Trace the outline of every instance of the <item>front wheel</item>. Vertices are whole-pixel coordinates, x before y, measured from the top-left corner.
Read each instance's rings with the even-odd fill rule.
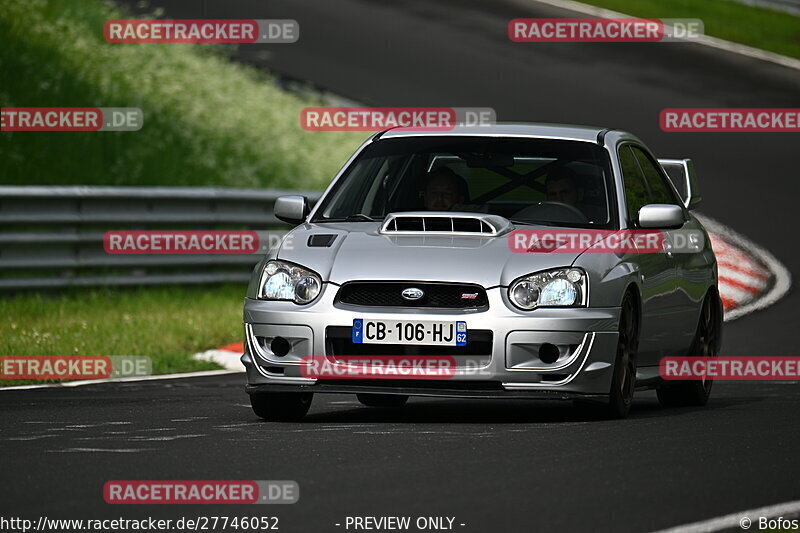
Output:
[[[689,353],[689,357],[716,357],[721,342],[722,306],[719,298],[713,294],[709,294],[704,301],[695,337]],[[675,382],[667,383],[657,388],[657,396],[661,405],[666,407],[681,406],[704,406],[708,401],[713,383],[712,379],[705,376],[698,380]]]
[[[608,405],[605,407],[609,418],[624,418],[628,415],[632,402],[635,389],[637,365],[636,357],[638,349],[639,333],[639,318],[633,293],[628,292],[624,298],[621,309],[619,332],[614,368]]]
[[[309,409],[313,398],[313,393],[279,392],[268,392],[266,393],[255,393],[250,395],[251,406],[255,414],[263,419],[271,421],[299,421],[305,416]]]

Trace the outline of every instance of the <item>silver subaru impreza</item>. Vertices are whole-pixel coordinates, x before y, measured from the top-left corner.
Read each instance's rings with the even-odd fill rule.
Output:
[[[297,420],[308,412],[314,393],[353,393],[366,406],[400,408],[411,396],[564,399],[595,405],[610,417],[626,417],[635,391],[655,388],[663,405],[704,405],[709,396],[712,380],[664,381],[658,370],[662,357],[712,357],[720,348],[722,316],[715,257],[704,228],[690,211],[701,201],[692,165],[689,159],[657,160],[639,139],[625,131],[579,126],[520,124],[454,128],[447,131],[390,130],[373,135],[352,156],[311,210],[305,196],[285,196],[276,200],[275,216],[296,226],[255,268],[244,305],[246,388],[256,415],[269,420]]]

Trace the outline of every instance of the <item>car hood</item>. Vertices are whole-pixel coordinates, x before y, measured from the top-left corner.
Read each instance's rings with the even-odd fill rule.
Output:
[[[375,222],[321,223],[302,224],[287,234],[276,257],[314,270],[325,280],[338,284],[356,280],[402,280],[476,283],[485,287],[506,286],[518,277],[537,271],[570,266],[581,252],[522,253],[512,252],[508,243],[508,232],[497,236],[420,234],[408,235],[388,235],[379,232],[380,224]],[[323,244],[311,245],[311,236],[335,236],[329,246],[325,246],[327,238],[313,237]],[[546,229],[538,226],[524,226],[525,229]]]

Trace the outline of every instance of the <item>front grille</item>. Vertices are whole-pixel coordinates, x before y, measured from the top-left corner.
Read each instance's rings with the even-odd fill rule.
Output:
[[[352,328],[348,326],[327,326],[326,331],[326,354],[332,356],[411,356],[415,355],[426,356],[466,356],[472,358],[483,356],[491,359],[493,334],[491,330],[468,330],[466,346],[438,346],[403,344],[369,344],[352,342]]]
[[[411,307],[461,309],[488,309],[488,300],[485,289],[479,285],[454,283],[406,282],[349,282],[342,286],[337,295],[337,301],[346,304],[371,307]],[[408,300],[402,297],[402,291],[410,288],[416,288],[425,292],[421,299],[414,300]]]

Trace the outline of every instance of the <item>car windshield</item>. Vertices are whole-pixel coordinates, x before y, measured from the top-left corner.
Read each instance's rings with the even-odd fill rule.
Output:
[[[587,142],[561,140],[431,136],[419,136],[380,140],[366,147],[326,197],[314,218],[315,222],[382,220],[389,213],[416,211],[445,211],[500,215],[518,224],[536,224],[578,227],[610,227],[609,191],[612,181],[606,152],[598,145]]]

